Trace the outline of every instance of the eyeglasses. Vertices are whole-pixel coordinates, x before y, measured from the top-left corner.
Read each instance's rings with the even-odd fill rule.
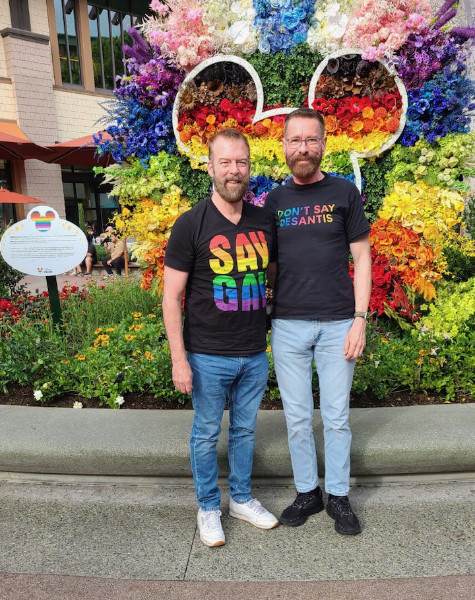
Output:
[[[285,140],[291,149],[298,149],[302,143],[305,143],[307,147],[311,149],[317,147],[320,142],[324,139],[324,137],[318,138],[311,137],[306,139],[302,139],[294,138]]]

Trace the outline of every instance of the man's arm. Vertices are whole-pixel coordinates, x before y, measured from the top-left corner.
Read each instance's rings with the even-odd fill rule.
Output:
[[[350,250],[353,257],[354,267],[355,312],[366,312],[368,308],[371,291],[371,251],[370,247],[369,236],[365,236],[355,241],[350,244]],[[344,348],[345,359],[349,360],[357,358],[362,354],[366,344],[366,321],[364,318],[356,317],[345,341]]]
[[[188,278],[188,273],[165,266],[164,271],[164,289],[162,305],[164,322],[169,342],[172,362],[172,376],[175,387],[183,393],[191,394],[192,388],[192,372],[188,362],[184,345],[182,326],[182,299]]]

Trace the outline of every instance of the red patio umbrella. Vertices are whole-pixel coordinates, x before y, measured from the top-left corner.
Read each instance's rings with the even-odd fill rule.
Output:
[[[6,160],[17,159],[35,159],[44,160],[44,157],[52,153],[49,148],[36,144],[27,138],[14,135],[5,130],[4,124],[0,123],[0,159]]]
[[[112,158],[110,154],[106,154],[100,158],[96,153],[97,147],[92,134],[50,146],[47,147],[54,153],[44,161],[49,163],[84,166],[107,166],[115,162]],[[102,131],[102,138],[106,140],[112,139],[110,135]]]
[[[0,203],[4,203],[25,204],[30,203],[37,204],[46,204],[46,202],[32,197],[17,193],[4,189],[0,189]]]

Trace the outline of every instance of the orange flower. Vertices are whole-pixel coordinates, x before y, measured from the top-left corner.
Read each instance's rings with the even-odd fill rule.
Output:
[[[390,132],[396,132],[399,126],[399,120],[394,117],[392,117],[387,121],[386,125],[386,129]]]
[[[215,116],[210,114],[206,117],[206,121],[208,124],[213,125],[215,123],[216,119],[216,117]]]
[[[380,118],[383,119],[386,117],[387,113],[386,109],[384,107],[380,106],[374,111],[374,115],[376,118]]]
[[[362,116],[366,119],[370,119],[373,117],[374,113],[372,107],[368,106],[364,108],[362,112]]]
[[[363,122],[363,132],[365,133],[369,133],[372,131],[373,131],[374,126],[374,122],[372,119],[368,118],[365,118]]]
[[[266,134],[268,131],[264,124],[260,122],[259,122],[254,126],[254,130],[256,134],[260,136]]]
[[[403,246],[399,245],[394,247],[393,246],[392,251],[393,255],[397,257],[401,257],[404,256],[405,252],[405,248]]]
[[[362,130],[363,128],[363,122],[359,120],[358,120],[354,122],[353,123],[352,128],[354,132],[358,132]]]
[[[332,133],[338,128],[338,120],[336,116],[334,115],[328,115],[325,119],[325,127],[327,131],[327,132]]]

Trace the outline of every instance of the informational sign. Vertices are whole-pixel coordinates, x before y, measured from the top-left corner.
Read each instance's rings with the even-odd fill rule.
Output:
[[[80,228],[70,222],[60,218],[55,209],[44,205],[40,205],[31,209],[25,219],[10,226],[5,232],[1,239],[0,250],[5,261],[11,266],[19,271],[29,275],[44,276],[51,276],[65,273],[81,263],[86,255],[88,246],[87,238]]]

